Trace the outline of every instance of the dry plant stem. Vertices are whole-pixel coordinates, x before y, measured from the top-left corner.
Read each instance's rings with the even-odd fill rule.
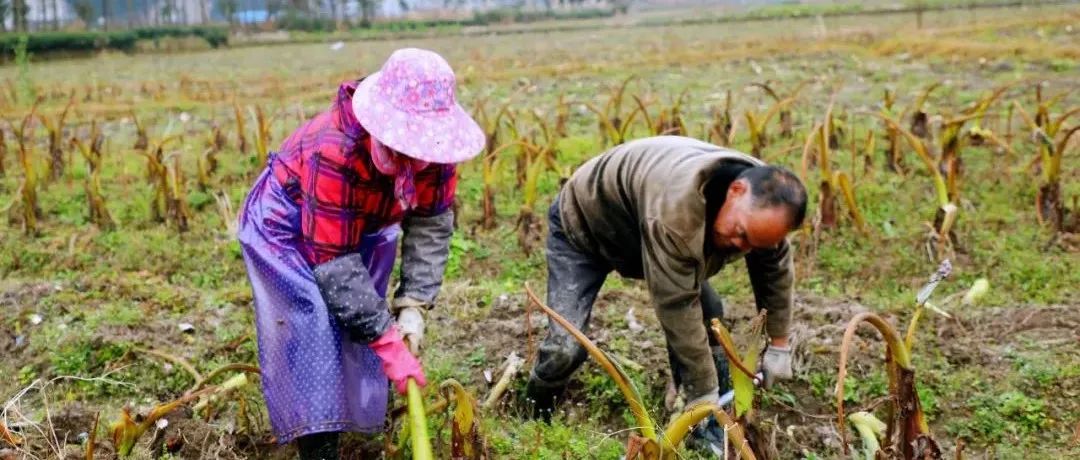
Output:
[[[196,382],[203,382],[203,376],[189,363],[185,360],[179,357],[165,353],[149,349],[138,347],[133,347],[132,350],[136,352],[156,357],[170,362],[179,366],[192,375]]]
[[[3,422],[0,422],[0,439],[2,439],[9,444],[13,446],[18,446],[22,444],[22,439],[15,436],[6,426]]]
[[[652,421],[641,402],[640,396],[622,371],[582,333],[568,321],[541,301],[525,283],[526,292],[530,300],[553,320],[567,330],[579,343],[583,344],[590,355],[613,377],[618,376],[623,378],[615,378],[616,384],[627,400],[644,436],[653,440],[657,439],[656,431]]]
[[[200,390],[210,381],[222,374],[229,371],[240,371],[261,376],[261,371],[259,367],[253,365],[242,363],[233,363],[225,365],[214,370],[196,382],[186,393],[191,393]]]
[[[507,359],[507,364],[503,373],[482,405],[482,409],[490,409],[497,403],[499,399],[506,390],[514,377],[518,372],[525,361],[512,351],[510,355]]]
[[[85,456],[85,460],[93,460],[95,451],[97,434],[100,418],[100,411],[95,416],[94,422],[86,442]]]

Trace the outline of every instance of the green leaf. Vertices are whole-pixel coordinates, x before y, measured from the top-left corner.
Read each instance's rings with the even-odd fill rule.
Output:
[[[751,410],[753,406],[753,395],[755,388],[752,378],[741,372],[731,372],[733,386],[735,393],[734,397],[736,418],[740,417]],[[756,346],[751,346],[744,358],[743,362],[752,369],[757,367],[758,359],[760,348]]]

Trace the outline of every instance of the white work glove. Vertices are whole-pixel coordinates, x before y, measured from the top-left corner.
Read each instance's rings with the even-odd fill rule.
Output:
[[[769,345],[766,350],[762,362],[762,368],[765,380],[765,387],[771,387],[774,382],[778,379],[788,380],[792,378],[793,374],[791,362],[791,354],[792,350],[790,346],[780,347]]]
[[[408,345],[411,353],[415,356],[420,356],[420,352],[424,336],[424,312],[427,304],[408,297],[396,298],[393,303],[394,310],[396,311],[396,322],[399,330],[403,338]]]

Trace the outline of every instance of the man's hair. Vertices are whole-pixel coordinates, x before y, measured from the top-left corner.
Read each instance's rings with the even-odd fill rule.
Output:
[[[783,205],[789,212],[790,228],[795,229],[801,227],[805,217],[807,205],[807,192],[799,178],[785,168],[770,165],[747,168],[736,179],[746,179],[750,186],[752,201],[756,208],[771,208]]]

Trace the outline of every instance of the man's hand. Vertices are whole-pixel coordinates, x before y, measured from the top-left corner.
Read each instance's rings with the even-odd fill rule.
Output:
[[[409,346],[410,351],[414,356],[419,356],[422,348],[424,335],[424,318],[423,314],[426,304],[417,300],[407,297],[394,299],[393,307],[396,312],[396,322],[405,341]]]
[[[786,337],[778,345],[776,339],[767,347],[762,362],[762,369],[764,374],[766,387],[770,387],[778,379],[791,379],[793,375],[791,363],[791,348],[787,343]]]

